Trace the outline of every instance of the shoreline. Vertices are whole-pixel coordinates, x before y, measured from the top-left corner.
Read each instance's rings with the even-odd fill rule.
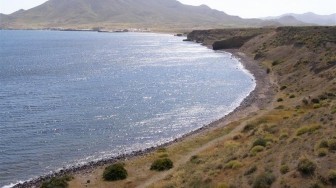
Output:
[[[196,130],[190,132],[172,141],[159,145],[155,146],[142,150],[134,151],[128,154],[124,154],[114,157],[97,161],[93,161],[83,165],[75,166],[52,173],[48,175],[41,176],[35,179],[14,185],[13,187],[24,188],[33,187],[37,187],[41,185],[44,181],[48,180],[53,177],[58,177],[63,176],[67,174],[76,175],[76,174],[89,173],[98,168],[118,161],[131,159],[146,155],[162,147],[167,147],[174,144],[177,144],[182,141],[192,137],[199,136],[211,130],[224,126],[229,123],[233,121],[247,116],[252,113],[264,109],[271,100],[264,100],[266,99],[270,99],[273,94],[270,80],[266,73],[266,69],[260,66],[260,64],[245,54],[238,50],[225,50],[225,52],[231,53],[233,57],[237,58],[239,62],[243,65],[244,69],[248,70],[253,76],[256,83],[256,87],[240,104],[240,105],[231,112],[223,117],[208,124]]]

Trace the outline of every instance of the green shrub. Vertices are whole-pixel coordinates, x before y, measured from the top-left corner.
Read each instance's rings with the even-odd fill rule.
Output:
[[[282,165],[280,168],[280,172],[283,174],[285,174],[289,172],[289,167],[286,165]]]
[[[298,129],[296,133],[297,136],[300,136],[307,133],[312,133],[321,128],[321,126],[319,125],[312,125],[310,126],[304,126]]]
[[[258,138],[253,142],[253,146],[251,147],[257,146],[261,146],[266,147],[267,143],[266,139],[262,138]]]
[[[323,157],[327,155],[328,151],[326,148],[320,148],[317,150],[317,154],[319,157]]]
[[[224,168],[227,169],[236,169],[241,167],[242,165],[242,163],[236,160],[233,160],[229,162],[224,165]]]
[[[254,156],[258,153],[264,151],[264,146],[262,146],[258,145],[258,146],[253,147],[251,150],[252,155]]]
[[[283,62],[279,60],[276,60],[272,62],[272,66],[275,66]]]
[[[282,102],[284,100],[282,98],[278,98],[277,101],[278,102]]]
[[[317,104],[320,102],[319,99],[314,98],[310,100],[312,101],[310,102]]]
[[[159,158],[167,158],[168,156],[168,154],[164,153],[162,154],[161,155],[160,153]]]
[[[328,146],[329,150],[336,150],[336,139],[332,139],[328,140]]]
[[[251,167],[246,171],[245,171],[244,175],[246,176],[252,174],[256,171],[257,171],[257,167],[258,166],[254,165]]]
[[[328,141],[326,140],[320,140],[318,144],[318,148],[328,148]]]
[[[159,153],[168,151],[167,150],[167,149],[163,147],[161,147],[157,149],[158,154]]]
[[[253,124],[246,124],[243,129],[242,132],[247,132],[254,129],[255,127],[255,125]]]
[[[173,168],[173,162],[168,158],[161,158],[163,159],[158,159],[153,162],[150,168],[150,170],[161,171],[169,170],[169,169]]]
[[[280,140],[287,139],[289,137],[288,133],[284,132],[282,133],[281,134],[279,138]]]
[[[292,94],[292,95],[289,96],[289,98],[295,98],[296,96]]]
[[[198,157],[200,156],[195,155],[190,158],[190,162],[195,163],[193,164],[198,164],[202,162],[200,158]]]
[[[278,105],[280,106],[275,107],[275,109],[280,110],[286,108],[282,105]]]
[[[113,181],[122,180],[127,178],[128,174],[123,164],[119,163],[108,166],[108,167],[105,168],[103,175],[103,179],[107,181]]]
[[[331,110],[331,114],[335,114],[336,112],[336,108],[335,108]]]
[[[319,104],[314,104],[313,107],[315,109],[321,108],[321,105]]]
[[[254,182],[252,187],[255,188],[270,188],[272,184],[273,184],[276,179],[276,178],[273,174],[268,172],[265,172],[257,176]]]
[[[306,158],[301,158],[299,161],[297,168],[298,171],[305,175],[313,175],[316,169],[316,164],[308,159]]]
[[[64,176],[62,177],[55,177],[49,180],[50,181],[43,182],[42,186],[40,187],[43,188],[67,188],[68,186],[68,181],[72,180],[74,178],[70,176]]]
[[[281,85],[280,90],[284,90],[288,87],[286,86],[282,86]]]
[[[330,170],[328,174],[328,179],[332,184],[336,184],[336,170]]]
[[[328,96],[324,94],[321,95],[320,94],[318,98],[321,100],[325,100],[328,99]]]

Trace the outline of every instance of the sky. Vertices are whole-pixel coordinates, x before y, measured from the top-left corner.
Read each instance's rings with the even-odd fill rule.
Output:
[[[214,9],[223,11],[228,14],[232,15],[236,15],[245,18],[254,18],[270,16],[277,16],[286,13],[298,13],[313,12],[322,15],[326,15],[336,13],[336,0],[178,0],[185,4],[194,5],[198,5],[205,4]],[[48,0],[0,0],[0,13],[9,14],[16,11],[20,9],[28,9],[36,6],[43,3]]]

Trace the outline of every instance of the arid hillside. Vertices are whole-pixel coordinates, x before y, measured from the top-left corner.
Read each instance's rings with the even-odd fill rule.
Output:
[[[162,187],[267,187],[332,187],[336,179],[335,173],[336,167],[336,62],[336,27],[280,27],[282,28],[264,30],[248,29],[195,31],[190,34],[188,38],[208,45],[217,44],[213,41],[223,41],[242,36],[254,36],[243,42],[239,50],[254,59],[263,66],[270,78],[276,86],[276,94],[268,107],[252,114],[247,118],[236,122],[243,127],[239,132],[232,135],[232,140],[219,142],[206,150],[192,157],[185,165],[161,182]],[[222,49],[238,48],[224,45]]]

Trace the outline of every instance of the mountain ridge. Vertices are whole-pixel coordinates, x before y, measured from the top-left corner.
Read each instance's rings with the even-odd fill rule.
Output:
[[[276,22],[272,21],[265,21],[257,19],[243,19],[237,16],[232,16],[204,5],[199,6],[185,5],[175,0],[102,0],[98,1],[88,0],[49,0],[43,4],[28,10],[21,10],[9,15],[3,16],[0,27],[5,28],[27,28],[31,27],[36,28],[63,27],[105,27],[109,28],[118,27],[146,27],[187,28],[191,29],[200,28],[225,27],[258,27],[273,25],[280,25]]]
[[[276,19],[276,20],[280,19],[284,17],[291,16],[295,18],[296,20],[309,24],[319,25],[328,26],[332,26],[336,25],[336,13],[327,15],[322,15],[316,14],[312,12],[305,12],[307,13],[299,14],[291,13],[283,14],[279,16],[274,16],[262,18],[260,19],[268,20],[272,20]]]

